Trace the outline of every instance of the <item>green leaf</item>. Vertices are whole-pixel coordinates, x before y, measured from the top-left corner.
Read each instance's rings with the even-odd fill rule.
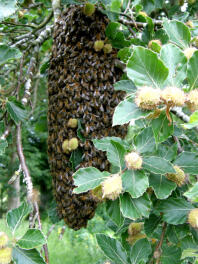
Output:
[[[192,89],[198,88],[198,50],[194,52],[192,57],[190,59],[188,64],[187,75],[188,81],[190,85],[190,90],[194,90]]]
[[[169,37],[169,40],[174,44],[175,44],[181,48],[185,49],[186,48],[190,45],[190,42],[191,36],[189,28],[187,26],[181,22],[174,20],[166,20],[165,22],[164,20],[163,26],[165,30]]]
[[[161,56],[160,56],[162,60],[169,70],[169,74],[167,79],[166,82],[166,86],[171,85],[169,86],[173,86],[180,87],[182,83],[186,77],[187,63],[187,59],[183,52],[176,46],[172,44],[166,44],[168,45],[163,45],[161,51]]]
[[[3,44],[4,45],[0,45],[0,65],[4,64],[10,60],[15,59],[17,59],[21,57],[22,55],[20,51],[16,48],[12,48],[8,46]],[[1,7],[1,1],[0,4],[0,21],[1,19],[1,10],[2,12]]]
[[[111,141],[117,142],[121,145],[127,150],[129,149],[129,147],[128,143],[124,140],[118,137],[105,137],[101,139],[94,139],[92,140],[94,144],[94,145],[98,150],[105,151],[109,151],[110,147],[111,149],[112,147]]]
[[[175,171],[171,163],[165,159],[161,158],[162,157],[152,156],[147,156],[149,157],[144,157],[143,162],[143,168],[147,170],[152,173],[158,174],[175,173]]]
[[[118,167],[119,167],[120,171],[125,167],[125,163],[124,158],[126,152],[123,146],[119,143],[115,141],[111,140],[111,144],[112,146],[107,152],[107,157],[110,163],[115,166]]]
[[[121,211],[124,217],[125,217],[129,218],[133,220],[144,217],[148,217],[149,215],[150,210],[151,206],[151,202],[147,194],[145,194],[141,197],[135,199],[131,197],[132,196],[128,193],[124,193],[124,194],[120,196],[121,206]]]
[[[15,0],[2,0],[4,1],[0,1],[0,21],[1,21],[5,18],[13,14],[17,9],[17,1]]]
[[[176,225],[185,223],[187,219],[187,216],[190,210],[194,208],[191,204],[184,199],[182,198],[173,198],[171,197],[166,200],[162,201],[161,200],[159,204],[157,207],[158,212],[163,213],[162,217],[164,221],[165,221],[169,224],[171,224]]]
[[[79,148],[73,151],[72,152],[69,160],[71,163],[73,171],[74,170],[75,170],[76,167],[82,162],[83,158],[82,159],[83,154],[82,149]]]
[[[152,237],[153,233],[158,226],[161,221],[161,217],[157,216],[154,214],[150,214],[149,218],[147,219],[145,219],[144,225],[144,229],[147,236]]]
[[[196,183],[195,184],[195,185],[183,194],[184,196],[188,198],[188,200],[190,200],[192,202],[198,202],[198,182]]]
[[[126,69],[128,77],[133,81],[135,85],[140,86],[151,86],[157,88],[158,88],[162,87],[164,82],[166,79],[168,75],[168,70],[163,63],[158,57],[156,53],[152,51],[142,47],[136,47],[135,46],[134,51],[127,64],[127,68]]]
[[[165,245],[162,249],[162,253],[160,259],[160,263],[165,264],[176,264],[180,263],[181,253],[181,249],[175,246],[171,246],[169,247]]]
[[[143,194],[149,186],[148,180],[148,176],[142,171],[128,170],[122,174],[122,183],[124,191],[129,192],[133,198],[137,198],[143,195]]]
[[[167,231],[166,234],[169,241],[174,244],[178,245],[179,242],[181,245],[181,240],[185,238],[185,237],[189,235],[190,229],[189,231],[189,226],[188,224],[185,224],[181,225],[168,225]]]
[[[8,212],[6,218],[7,224],[11,229],[14,234],[16,230],[20,225],[25,217],[31,212],[31,208],[30,205],[25,202],[24,202],[17,208],[13,209],[9,211]]]
[[[178,156],[174,163],[175,164],[179,166],[185,173],[188,173],[193,175],[197,175],[198,171],[198,153],[193,152],[189,152],[185,151]]]
[[[11,117],[17,125],[20,121],[25,121],[27,117],[27,113],[19,102],[15,101],[7,101],[6,106],[6,108]]]
[[[121,213],[120,208],[120,204],[119,199],[117,199],[114,201],[107,200],[106,205],[106,210],[111,219],[118,227],[122,226],[124,219]]]
[[[108,236],[103,234],[96,234],[97,243],[105,255],[107,257],[111,260],[116,264],[128,264],[127,258],[127,254],[125,250],[119,241]]]
[[[136,148],[139,154],[140,153],[144,153],[153,152],[155,149],[155,141],[153,136],[153,132],[151,128],[152,127],[148,127],[148,128],[143,129],[143,131],[137,135],[136,139],[135,137],[135,142]]]
[[[111,0],[111,11],[120,12],[121,5],[121,1],[119,0]]]
[[[182,124],[183,127],[189,129],[196,127],[198,127],[198,111],[197,111],[193,112],[193,113],[190,117],[190,119],[188,123]]]
[[[114,89],[117,90],[125,91],[127,93],[132,93],[136,92],[137,89],[133,82],[130,80],[123,80],[116,82],[114,85]]]
[[[101,172],[97,169],[93,167],[88,167],[86,168],[81,168],[74,173],[73,176],[74,181],[74,185],[78,186],[72,191],[75,193],[82,193],[94,188],[100,185],[108,176],[107,174]]]
[[[117,55],[120,60],[121,60],[125,63],[127,63],[128,60],[131,55],[133,50],[132,49],[131,47],[125,47],[121,49],[120,49]]]
[[[163,144],[159,144],[158,146],[158,150],[157,152],[158,156],[163,158],[169,161],[170,161],[174,160],[177,155],[177,151],[178,147],[177,144],[173,144],[170,146]]]
[[[150,186],[152,187],[154,191],[157,198],[160,199],[165,199],[169,196],[171,195],[172,191],[176,189],[177,186],[176,183],[173,182],[167,179],[164,175],[156,174],[150,174],[149,181]]]
[[[4,139],[0,139],[0,155],[3,155],[5,152],[5,150],[8,146],[8,144],[6,140]]]
[[[146,238],[145,238],[137,241],[132,247],[130,252],[130,256],[131,264],[139,264],[141,260],[142,261],[147,262],[149,256],[152,252],[151,246],[149,242]]]
[[[16,247],[14,247],[12,252],[12,256],[16,264],[46,264],[45,262],[38,251],[36,249],[26,250]]]
[[[196,249],[192,248],[194,249],[190,248],[189,249],[185,249],[182,253],[181,259],[190,258],[197,258],[198,260],[198,249]],[[196,262],[193,264],[197,264],[197,262]]]
[[[150,111],[141,111],[133,101],[133,99],[132,98],[128,98],[123,101],[122,100],[116,108],[113,116],[113,126],[126,124],[127,123],[131,121],[134,121],[145,117],[149,115],[150,113]]]
[[[164,141],[170,136],[173,134],[174,130],[173,121],[171,125],[169,124],[169,120],[168,120],[165,112],[163,111],[158,118],[155,119],[151,121],[153,131],[155,138],[156,143],[160,143]]]
[[[20,248],[27,249],[32,249],[36,247],[40,246],[46,243],[46,240],[43,234],[40,230],[36,229],[28,229],[27,231],[21,239],[17,241],[16,245],[20,247]]]

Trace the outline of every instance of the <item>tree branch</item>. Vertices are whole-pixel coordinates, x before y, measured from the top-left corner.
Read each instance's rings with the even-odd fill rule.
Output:
[[[160,263],[160,259],[162,251],[162,246],[166,230],[167,226],[167,224],[168,223],[164,222],[162,227],[162,231],[159,243],[158,243],[154,252],[154,256],[153,254],[154,259],[156,259],[156,264],[159,264]]]

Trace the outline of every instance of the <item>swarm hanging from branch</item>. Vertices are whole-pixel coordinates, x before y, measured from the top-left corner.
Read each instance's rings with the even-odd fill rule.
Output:
[[[54,28],[52,56],[50,62],[48,86],[49,105],[48,110],[48,129],[49,133],[48,144],[48,153],[56,200],[60,217],[63,218],[67,225],[76,230],[87,225],[87,221],[93,217],[98,201],[89,192],[77,195],[72,193],[74,187],[73,182],[72,175],[78,168],[83,167],[93,166],[101,170],[109,170],[109,164],[103,152],[96,150],[92,142],[93,138],[100,138],[108,136],[117,136],[124,137],[127,131],[127,127],[112,127],[112,118],[115,106],[124,98],[125,92],[114,91],[113,84],[120,79],[122,74],[121,70],[115,67],[115,62],[117,57],[115,48],[109,53],[105,53],[103,49],[96,51],[94,48],[94,43],[99,40],[106,41],[105,29],[109,21],[106,16],[97,10],[90,16],[86,16],[83,12],[83,6],[72,6],[62,13]],[[76,120],[81,123],[82,127],[81,134],[84,137],[79,137],[79,131],[76,125]],[[75,162],[82,153],[79,163]],[[71,145],[75,142],[75,146]],[[73,164],[70,160],[74,160]]]

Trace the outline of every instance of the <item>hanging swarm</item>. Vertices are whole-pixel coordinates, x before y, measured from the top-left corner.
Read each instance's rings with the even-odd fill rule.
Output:
[[[64,219],[65,223],[70,227],[76,230],[87,226],[87,221],[93,217],[97,204],[97,200],[89,192],[77,195],[72,193],[74,187],[73,182],[72,175],[78,168],[83,167],[93,166],[101,170],[109,170],[109,165],[104,152],[96,150],[92,142],[92,138],[100,138],[108,136],[118,136],[123,138],[126,134],[127,127],[112,127],[112,118],[115,106],[122,100],[125,94],[119,91],[114,91],[113,84],[121,78],[122,71],[115,67],[116,51],[113,49],[111,53],[106,54],[103,50],[96,52],[94,48],[95,41],[100,40],[105,40],[105,29],[108,23],[108,18],[97,10],[92,16],[85,16],[81,6],[72,6],[62,13],[62,16],[55,26],[53,38],[54,38],[52,54],[50,63],[48,89],[49,100],[48,117],[48,129],[49,133],[48,144],[48,152],[56,200],[60,217]],[[78,153],[79,149],[83,154],[80,164],[72,166],[71,157],[74,153]],[[81,133],[85,140],[79,139],[76,125],[71,125],[71,119],[76,119],[81,122],[82,128]],[[72,153],[68,146],[68,141],[73,138],[78,139],[74,148],[79,147]]]

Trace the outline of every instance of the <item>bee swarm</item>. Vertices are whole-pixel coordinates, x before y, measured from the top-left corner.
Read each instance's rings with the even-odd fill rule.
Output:
[[[62,14],[54,29],[52,54],[50,62],[48,86],[49,105],[48,110],[48,129],[49,133],[48,142],[48,153],[51,172],[53,179],[54,190],[57,203],[59,216],[64,219],[65,223],[70,227],[76,230],[87,226],[87,221],[93,217],[97,204],[97,200],[89,192],[77,195],[72,193],[74,187],[72,175],[78,168],[83,167],[93,166],[101,170],[109,170],[109,164],[103,152],[96,150],[91,140],[94,138],[100,138],[108,136],[117,136],[124,137],[127,131],[127,127],[112,127],[112,118],[115,106],[124,98],[125,92],[114,91],[113,84],[120,79],[122,73],[121,70],[115,67],[116,52],[113,48],[112,53],[106,54],[102,50],[97,53],[94,49],[94,43],[98,40],[105,40],[105,29],[109,21],[106,16],[96,10],[94,14],[88,17],[83,14],[81,6],[72,6],[62,13]],[[83,127],[82,134],[86,141],[79,140],[79,147],[83,153],[82,161],[73,171],[70,160],[71,153],[64,153],[62,146],[64,140],[69,140],[73,138],[78,138],[77,129],[67,125],[70,118],[80,120]]]

